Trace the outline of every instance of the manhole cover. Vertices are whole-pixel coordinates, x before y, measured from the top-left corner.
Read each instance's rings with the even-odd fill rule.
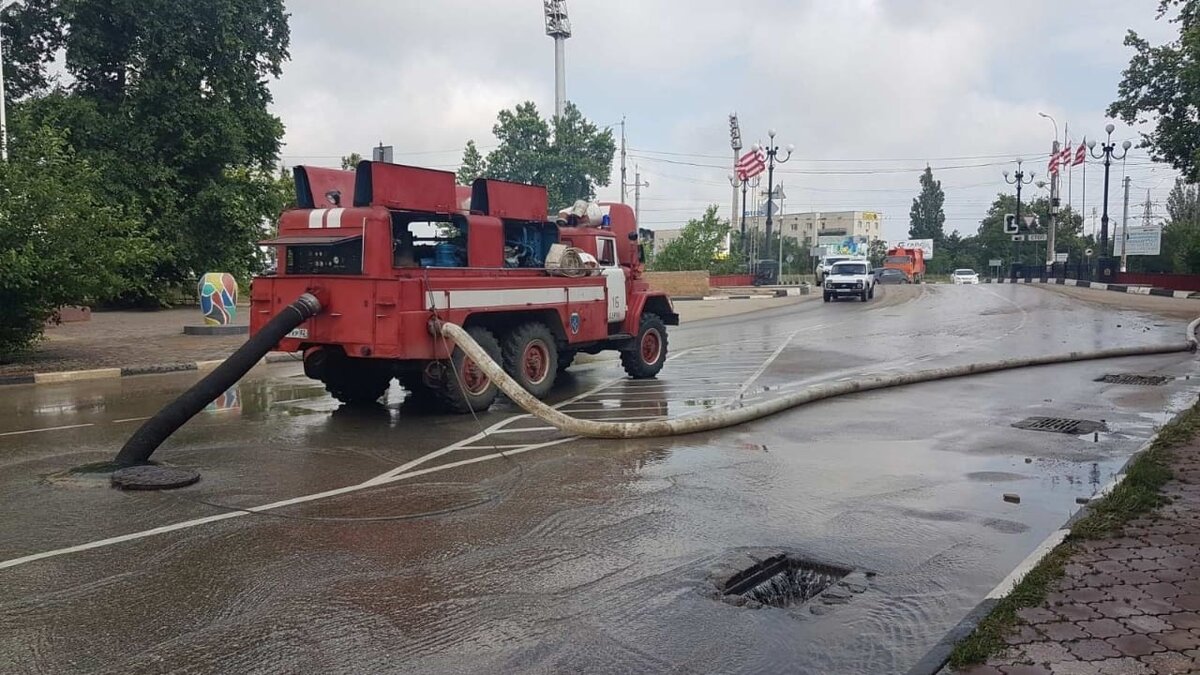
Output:
[[[783,608],[795,606],[806,602],[848,575],[852,570],[806,561],[783,553],[766,559],[732,576],[725,584],[724,593],[728,595],[739,595],[767,606]]]
[[[1030,417],[1011,425],[1020,429],[1077,435],[1081,435],[1106,430],[1104,423],[1088,420],[1080,420],[1067,418],[1045,417]]]
[[[1152,375],[1146,375],[1130,373],[1122,373],[1118,374],[1107,374],[1095,381],[1099,382],[1127,385],[1158,386],[1164,385],[1174,379],[1170,376]]]
[[[180,488],[196,483],[200,478],[200,474],[194,470],[177,467],[169,467],[154,465],[138,465],[119,469],[113,472],[110,479],[113,486],[120,489],[129,490],[159,490]]]

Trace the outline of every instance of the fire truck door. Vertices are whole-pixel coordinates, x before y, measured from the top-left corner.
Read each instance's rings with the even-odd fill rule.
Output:
[[[609,323],[623,321],[627,312],[627,305],[625,275],[624,269],[620,267],[611,267],[601,269],[606,282],[607,298],[607,319]]]

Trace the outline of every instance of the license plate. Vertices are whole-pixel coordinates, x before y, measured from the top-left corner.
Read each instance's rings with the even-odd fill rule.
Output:
[[[291,331],[285,336],[286,338],[299,339],[307,339],[309,335],[308,329],[304,328],[296,328]]]

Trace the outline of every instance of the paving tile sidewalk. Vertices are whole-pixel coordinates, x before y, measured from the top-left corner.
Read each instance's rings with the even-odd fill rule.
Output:
[[[972,674],[1067,673],[1200,673],[1200,442],[1194,441],[1172,451],[1173,477],[1162,490],[1172,501],[1151,514],[1130,521],[1119,536],[1077,543],[1078,552],[1065,567],[1064,577],[1054,582],[1043,606],[1019,610],[1021,623],[1007,641],[1010,646],[986,664],[958,671]]]
[[[224,358],[245,341],[246,336],[200,336],[183,334],[184,325],[203,325],[203,317],[197,307],[156,311],[134,311],[94,312],[90,321],[64,324],[47,328],[43,342],[32,352],[9,364],[0,364],[0,376],[93,369],[97,368],[142,366],[201,361]],[[248,308],[240,307],[234,323],[244,324],[248,323]]]

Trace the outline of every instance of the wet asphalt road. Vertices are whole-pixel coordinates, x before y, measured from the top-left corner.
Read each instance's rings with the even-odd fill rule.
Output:
[[[1176,354],[1027,369],[835,399],[722,432],[644,442],[568,439],[505,403],[476,419],[426,415],[402,404],[403,390],[392,389],[388,406],[365,412],[342,410],[291,363],[261,369],[169,441],[155,459],[201,469],[202,483],[169,493],[122,493],[106,488],[105,478],[67,470],[110,458],[136,425],[194,380],[195,373],[0,391],[0,672],[746,672],[875,673],[905,671],[1077,507],[1074,500],[1100,488],[1156,427],[1195,397],[1192,355]],[[560,383],[555,399],[574,414],[608,420],[687,414],[739,397],[762,397],[806,384],[872,373],[1119,345],[1181,342],[1184,322],[1097,307],[1031,287],[892,287],[870,304],[812,302],[680,327],[671,333],[672,360],[657,381],[628,382],[612,362],[581,367]],[[836,605],[818,601],[790,609],[737,607],[708,597],[715,579],[749,553],[775,550],[869,574],[865,590]],[[1097,439],[1018,430],[1009,425],[1031,414],[1107,421],[1110,431]],[[1092,380],[1116,372],[1158,373],[1180,378],[1161,388],[1109,385]],[[1002,493],[1019,493],[1020,504],[1004,503]]]

